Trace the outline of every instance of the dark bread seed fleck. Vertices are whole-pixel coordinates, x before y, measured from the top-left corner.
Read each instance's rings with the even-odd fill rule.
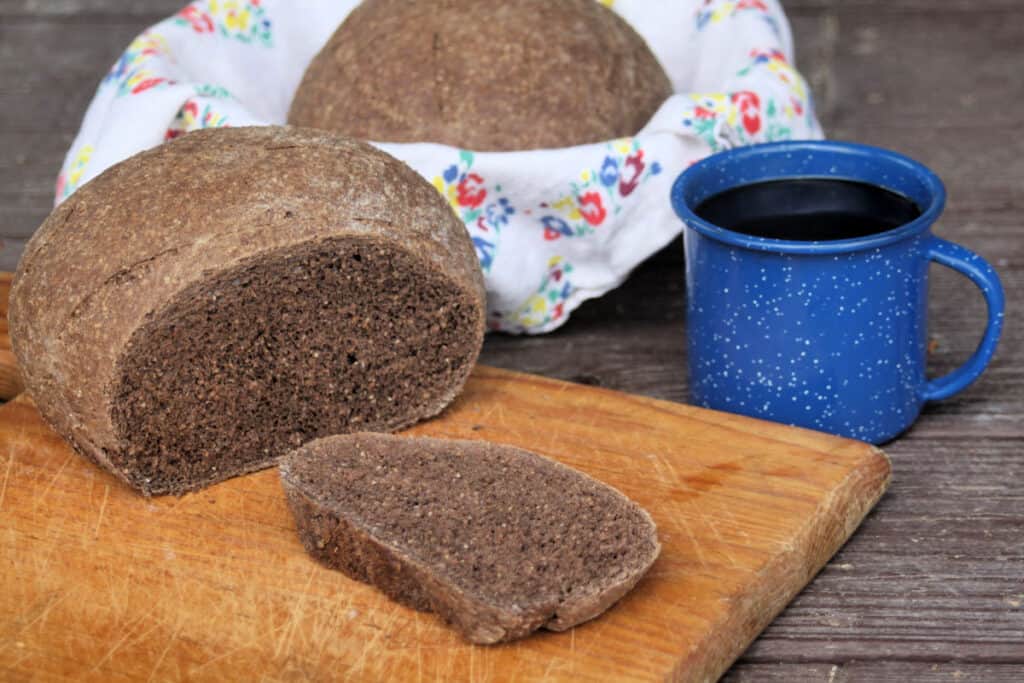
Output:
[[[483,442],[394,437],[380,434],[359,434],[318,439],[289,454],[280,464],[281,477],[305,547],[316,559],[357,579],[374,584],[397,601],[417,609],[436,611],[473,642],[490,643],[521,637],[540,627],[560,631],[597,616],[634,586],[655,560],[660,549],[654,524],[646,512],[613,489],[568,467],[518,448]]]

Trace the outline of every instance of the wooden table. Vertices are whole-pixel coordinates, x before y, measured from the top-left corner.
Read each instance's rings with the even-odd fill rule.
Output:
[[[785,3],[796,33],[801,68],[812,81],[829,136],[889,146],[921,159],[946,179],[951,201],[937,232],[991,258],[1001,272],[1008,295],[1008,320],[1001,350],[985,378],[959,396],[928,408],[912,432],[886,447],[894,462],[894,483],[888,495],[850,543],[747,652],[726,677],[727,681],[1024,681],[1024,348],[1024,315],[1018,295],[1024,271],[1024,27],[1018,0],[794,0]],[[54,176],[101,73],[140,29],[177,9],[182,0],[0,0],[0,235],[28,235],[49,211]],[[622,288],[581,308],[561,331],[538,338],[488,337],[482,362],[679,401],[686,401],[682,246],[678,241],[641,267]],[[931,301],[933,352],[930,365],[934,373],[947,372],[968,356],[984,325],[981,296],[964,280],[935,268]],[[14,250],[0,251],[0,271],[13,269]]]

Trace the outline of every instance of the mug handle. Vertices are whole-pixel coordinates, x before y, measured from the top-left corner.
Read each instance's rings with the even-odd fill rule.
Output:
[[[1002,331],[1005,303],[1004,293],[999,277],[991,265],[977,254],[957,244],[933,236],[927,250],[928,259],[956,271],[970,279],[983,292],[988,308],[988,320],[984,336],[972,356],[959,368],[944,376],[927,382],[922,397],[927,401],[945,399],[964,389],[978,378],[990,361],[996,349]]]

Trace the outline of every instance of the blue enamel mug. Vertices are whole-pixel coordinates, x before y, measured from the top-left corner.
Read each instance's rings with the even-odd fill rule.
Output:
[[[922,164],[889,150],[828,140],[758,144],[715,154],[687,168],[673,184],[671,200],[685,227],[689,383],[695,404],[879,443],[892,439],[914,423],[925,402],[949,397],[976,380],[994,355],[1003,324],[1004,294],[997,274],[985,260],[965,248],[935,236],[931,229],[944,207],[945,191],[940,179]],[[738,232],[707,221],[694,210],[718,194],[756,183],[795,179],[840,180],[880,187],[913,202],[919,211],[918,217],[885,231],[843,239],[781,239]],[[982,291],[988,308],[987,328],[977,349],[964,365],[942,378],[926,378],[928,273],[933,261],[967,276]]]

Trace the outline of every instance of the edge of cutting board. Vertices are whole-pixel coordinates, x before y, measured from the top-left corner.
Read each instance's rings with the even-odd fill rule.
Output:
[[[188,496],[144,499],[78,457],[44,425],[28,394],[0,407],[0,432],[11,438],[3,482],[9,519],[0,514],[0,529],[13,561],[0,571],[18,587],[0,607],[16,628],[0,649],[20,641],[36,667],[53,656],[64,673],[89,671],[88,681],[153,666],[155,653],[175,639],[167,625],[177,619],[209,619],[201,605],[222,599],[240,625],[258,623],[275,615],[272,596],[251,607],[224,597],[243,590],[234,580],[252,573],[271,573],[288,606],[308,606],[282,623],[252,628],[301,632],[306,646],[290,652],[240,650],[233,641],[206,640],[194,624],[190,644],[179,643],[155,664],[172,663],[187,679],[201,668],[206,681],[232,677],[256,664],[266,673],[282,675],[298,662],[323,676],[354,657],[397,639],[385,658],[392,673],[417,664],[407,653],[432,652],[431,665],[456,677],[482,681],[504,680],[511,670],[522,680],[553,673],[552,680],[717,680],[841,548],[888,487],[892,466],[883,452],[869,444],[738,416],[478,365],[463,394],[442,417],[413,427],[407,434],[492,440],[507,443],[532,438],[529,446],[619,488],[655,515],[663,545],[662,556],[637,588],[605,616],[564,634],[540,634],[504,647],[481,648],[462,643],[432,616],[403,611],[373,589],[316,565],[305,554],[291,526],[274,469],[235,478]],[[624,428],[659,430],[658,423],[689,422],[693,461],[624,446],[632,436]],[[108,647],[100,634],[126,618],[141,630],[116,659],[58,653],[71,646],[60,634],[73,633],[99,651]],[[120,617],[90,622],[83,615],[111,608],[89,597],[109,584],[96,566],[123,567],[133,588],[116,594]],[[556,432],[525,432],[542,409],[558,405],[566,390],[574,390],[570,422]],[[328,605],[331,616],[347,600],[372,623],[346,620],[327,639],[319,613],[308,605]],[[151,603],[130,591],[150,594],[163,611],[184,609],[189,615],[145,617]],[[630,463],[660,473],[656,487],[631,477]],[[180,606],[173,597],[183,584],[192,586],[191,606]],[[595,442],[592,430],[611,419],[614,431]],[[589,447],[574,454],[564,446],[587,434]],[[722,498],[719,477],[725,477],[739,497]],[[84,551],[58,560],[66,541]],[[243,659],[224,659],[212,648],[225,648]],[[375,679],[381,674],[360,669],[347,674]],[[190,666],[189,661],[218,661],[214,668]],[[792,528],[773,521],[777,513],[792,519]],[[67,607],[50,609],[53,602],[72,595]],[[759,528],[769,535],[746,548]],[[43,499],[65,511],[48,514]],[[202,548],[192,547],[195,536],[208,540]],[[48,614],[45,624],[34,617],[41,608]],[[341,652],[329,641],[350,641]],[[698,548],[683,553],[688,536]],[[804,516],[793,516],[791,504],[801,507]]]
[[[0,401],[12,399],[24,390],[24,386],[11,345],[7,319],[9,294],[14,274],[9,272],[0,272]]]
[[[792,537],[791,545],[760,568],[750,588],[732,598],[738,602],[709,623],[705,636],[696,642],[677,660],[668,678],[674,680],[697,681],[717,679],[842,547],[886,490],[891,477],[891,463],[883,451],[868,444],[754,419],[588,386],[578,386],[562,381],[478,365],[465,392],[445,420],[432,421],[415,427],[407,433],[475,439],[480,415],[464,407],[483,404],[497,396],[514,396],[529,404],[530,398],[572,388],[588,407],[599,414],[604,403],[626,405],[632,418],[641,415],[683,418],[707,425],[720,435],[725,434],[733,445],[765,439],[779,445],[849,462],[849,473],[829,491]],[[12,398],[22,391],[23,386],[10,345],[6,320],[7,298],[13,274],[0,272],[0,399]],[[35,412],[34,403],[23,394],[0,409],[3,413]],[[717,637],[722,631],[733,634],[731,638]],[[264,471],[250,477],[273,476]],[[528,409],[543,409],[541,403]]]

